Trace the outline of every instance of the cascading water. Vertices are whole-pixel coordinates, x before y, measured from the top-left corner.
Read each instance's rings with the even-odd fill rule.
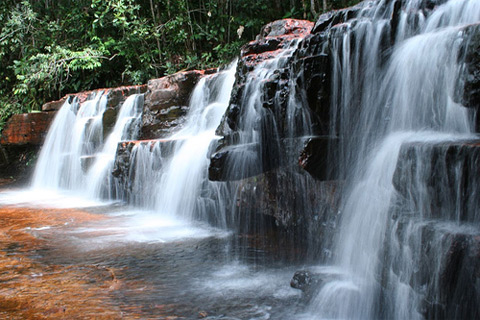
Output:
[[[204,221],[212,221],[215,225],[225,226],[225,215],[218,196],[218,185],[208,181],[207,170],[209,161],[208,154],[211,143],[216,139],[215,131],[228,105],[232,88],[235,78],[236,62],[229,68],[214,75],[202,78],[195,88],[190,100],[189,112],[184,127],[166,139],[138,143],[133,149],[131,155],[131,186],[128,197],[135,204],[145,208],[153,209],[161,216],[182,218],[188,220],[195,218]]]
[[[117,196],[113,189],[114,183],[111,174],[113,167],[118,143],[123,140],[132,139],[136,138],[138,130],[138,124],[143,106],[143,95],[139,94],[135,94],[130,96],[126,99],[119,112],[114,128],[107,138],[101,151],[96,154],[94,163],[87,173],[88,189],[89,196],[94,197],[100,197],[109,199],[113,199]]]
[[[141,114],[143,95],[130,95],[120,109],[115,126],[104,143],[103,138],[103,126],[102,119],[107,103],[107,97],[101,92],[97,92],[88,100],[80,105],[77,98],[67,100],[58,113],[47,136],[45,144],[40,154],[33,178],[32,187],[38,189],[56,191],[66,190],[76,192],[85,192],[92,198],[113,198],[111,193],[113,186],[109,173],[112,168],[118,142],[122,140],[135,138],[138,129],[136,125]],[[89,159],[93,164],[88,168]]]
[[[426,223],[422,218],[429,218],[422,210],[411,211],[400,219],[399,196],[392,182],[402,145],[411,144],[429,144],[471,138],[471,112],[455,101],[458,74],[462,66],[461,46],[463,27],[480,21],[480,2],[467,0],[451,1],[436,7],[426,18],[420,7],[423,1],[402,1],[403,10],[399,13],[395,12],[396,1],[381,1],[366,3],[356,19],[338,27],[344,29],[340,36],[332,36],[333,74],[331,133],[340,137],[339,174],[346,179],[349,186],[342,207],[342,223],[337,237],[334,260],[337,270],[322,286],[310,305],[311,313],[316,318],[367,319],[421,319],[425,317],[463,318],[466,314],[456,311],[449,298],[439,297],[440,273],[446,262],[445,254],[436,256],[426,269],[422,260]],[[455,234],[462,230],[467,234],[472,234],[469,226],[453,221],[431,229],[430,234],[437,247],[435,252],[448,252]],[[384,45],[387,38],[395,39],[392,54],[387,58]],[[395,14],[400,14],[398,26],[393,36],[389,19]],[[416,208],[430,207],[429,199],[416,196]],[[416,160],[421,163],[432,161],[426,153]],[[456,304],[462,295],[456,294]],[[423,267],[423,278],[418,274]],[[472,301],[466,309],[471,310]]]
[[[84,173],[82,169],[82,158],[92,156],[102,142],[102,115],[106,107],[107,100],[102,92],[97,92],[91,99],[80,105],[76,99],[66,101],[58,113],[47,136],[44,146],[40,154],[33,178],[32,186],[36,189],[45,189],[56,190],[61,189],[74,190],[78,190],[85,186]]]

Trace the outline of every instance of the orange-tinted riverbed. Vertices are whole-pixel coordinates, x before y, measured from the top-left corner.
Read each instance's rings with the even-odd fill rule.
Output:
[[[46,227],[61,228],[74,227],[85,222],[99,220],[101,216],[71,209],[34,209],[10,207],[2,207],[0,213],[0,317],[11,319],[68,319],[84,317],[89,317],[101,319],[118,319],[130,316],[113,304],[110,297],[111,292],[117,289],[120,284],[115,275],[115,270],[90,264],[61,265],[40,263],[34,256],[49,246],[48,242],[32,235],[31,230],[40,229]]]
[[[253,248],[231,235],[210,234],[193,236],[189,233],[183,238],[173,238],[167,241],[157,241],[151,238],[151,230],[138,231],[132,236],[128,220],[120,214],[110,215],[95,210],[30,208],[7,206],[0,207],[0,319],[276,319],[288,319],[297,311],[301,298],[299,292],[289,287],[289,281],[297,266],[285,267],[285,262],[278,261],[282,250],[275,249],[276,253],[268,252],[267,248]]]

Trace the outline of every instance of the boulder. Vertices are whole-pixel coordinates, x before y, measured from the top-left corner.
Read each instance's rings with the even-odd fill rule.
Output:
[[[141,127],[140,139],[155,139],[165,137],[177,128],[183,124],[188,110],[189,100],[195,86],[202,77],[206,74],[211,74],[215,70],[200,71],[194,70],[177,73],[172,75],[157,79],[150,80],[147,85],[148,90],[145,96]]]

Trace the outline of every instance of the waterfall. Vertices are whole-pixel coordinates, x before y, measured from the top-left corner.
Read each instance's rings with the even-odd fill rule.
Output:
[[[107,102],[106,96],[101,92],[96,92],[91,99],[80,105],[78,99],[69,98],[59,111],[49,131],[45,142],[39,157],[38,163],[35,169],[32,185],[34,189],[47,189],[54,190],[63,189],[79,191],[86,185],[85,176],[82,167],[82,159],[93,155],[97,150],[102,141],[102,115],[105,110]]]
[[[346,179],[348,187],[342,206],[342,223],[336,240],[334,264],[339,272],[325,281],[312,301],[310,311],[314,318],[365,319],[421,319],[425,317],[443,317],[460,318],[465,315],[454,312],[455,306],[445,305],[445,301],[458,303],[460,293],[451,293],[452,297],[439,297],[440,271],[445,268],[446,254],[460,229],[467,234],[472,234],[469,225],[458,221],[446,222],[443,216],[441,227],[422,219],[430,217],[420,208],[430,207],[430,199],[419,196],[415,197],[417,211],[407,210],[392,182],[402,146],[444,143],[472,138],[472,113],[454,100],[458,74],[462,65],[460,28],[480,21],[480,2],[468,0],[450,1],[434,8],[432,14],[418,8],[423,2],[410,0],[403,2],[392,52],[386,51],[384,43],[392,31],[389,19],[393,15],[395,2],[379,1],[373,5],[364,7],[356,19],[338,27],[343,29],[342,34],[332,36],[333,73],[331,134],[339,136],[341,141],[339,164],[340,176]],[[428,252],[423,241],[427,227],[437,247],[438,257]],[[428,153],[422,153],[415,162],[418,167],[431,161]],[[417,182],[418,191],[428,187],[426,182]],[[426,266],[423,260],[428,253],[432,265]],[[401,219],[403,214],[408,222]]]
[[[95,161],[87,173],[88,189],[88,194],[92,197],[99,197],[110,199],[115,199],[116,193],[111,189],[114,184],[111,174],[113,167],[118,143],[123,140],[131,139],[135,139],[138,131],[138,126],[143,105],[143,95],[139,94],[135,94],[129,96],[125,101],[120,110],[114,127],[105,142],[102,150],[95,155]]]
[[[34,173],[32,185],[34,189],[47,189],[53,191],[71,191],[78,194],[85,193],[91,198],[113,198],[112,190],[113,186],[110,175],[118,143],[122,140],[135,138],[137,130],[137,123],[141,114],[143,95],[132,95],[128,97],[121,107],[114,127],[104,143],[103,138],[103,115],[106,109],[108,98],[103,92],[94,92],[88,100],[80,104],[77,98],[69,98],[60,109],[49,131]]]
[[[220,186],[216,183],[208,181],[209,150],[212,142],[218,139],[215,132],[228,106],[230,95],[235,78],[236,61],[228,69],[213,75],[202,78],[196,86],[190,99],[189,110],[184,126],[178,131],[163,139],[140,142],[132,148],[130,164],[131,182],[127,198],[136,205],[154,210],[159,215],[165,217],[175,217],[187,220],[197,219],[204,221],[210,221],[215,225],[225,226],[225,214],[220,202],[219,190]]]

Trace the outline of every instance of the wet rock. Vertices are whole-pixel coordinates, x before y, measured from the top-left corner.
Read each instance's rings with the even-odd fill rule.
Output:
[[[310,257],[315,257],[316,262],[330,258],[334,238],[330,235],[335,234],[340,214],[339,210],[340,198],[344,183],[340,181],[319,181],[315,180],[307,174],[300,172],[293,167],[281,167],[259,175],[239,181],[238,188],[234,197],[236,205],[236,214],[241,217],[252,217],[260,215],[273,217],[277,227],[285,231]]]
[[[137,167],[136,148],[142,148],[150,152],[156,161],[153,160],[151,169],[158,171],[162,168],[163,162],[157,151],[160,150],[162,157],[169,157],[173,152],[175,145],[182,140],[174,139],[154,139],[150,140],[146,140],[124,141],[119,143],[117,149],[112,174],[116,181],[117,195],[124,200],[128,200],[134,197],[141,197],[141,195],[132,194],[132,187],[135,181]]]
[[[270,23],[264,26],[257,37],[257,40],[265,39],[275,37],[303,37],[308,34],[309,34],[313,26],[312,22],[306,20],[288,19],[282,19]]]
[[[107,108],[111,108],[118,109],[128,97],[133,94],[137,94],[146,93],[147,89],[147,85],[138,85],[136,86],[125,86],[113,88],[109,88],[106,93],[108,98]]]
[[[332,273],[328,273],[322,270],[315,270],[302,270],[296,271],[291,280],[290,285],[293,288],[301,290],[304,294],[305,298],[309,299],[314,297],[315,293],[317,293],[326,282],[337,280],[341,277],[339,274]]]
[[[312,34],[320,33],[328,30],[332,27],[338,24],[343,23],[356,17],[360,11],[366,4],[365,3],[361,3],[357,5],[352,7],[339,10],[330,11],[319,16],[312,30]]]
[[[95,155],[91,155],[93,156],[82,156],[80,159],[81,166],[83,171],[86,172],[88,171],[95,162],[97,158]]]
[[[24,184],[29,182],[34,170],[40,147],[39,145],[25,144],[17,145],[11,144],[13,145],[0,145],[0,178],[9,180],[8,183],[19,185]]]
[[[199,71],[195,70],[178,73],[158,79],[150,80],[147,85],[148,91],[145,95],[145,100],[142,118],[140,139],[153,139],[165,137],[184,122],[184,118],[188,110],[189,99],[197,82],[205,75],[205,71]],[[210,69],[207,73],[213,73]]]
[[[108,135],[111,131],[114,128],[117,117],[118,111],[118,109],[111,108],[107,108],[104,113],[103,112],[102,119],[103,135],[104,141],[108,136]]]
[[[58,100],[45,103],[42,107],[42,111],[46,112],[49,111],[57,111],[60,109],[67,99],[67,96],[65,96]]]
[[[392,270],[384,270],[384,276],[383,283],[387,283],[387,279],[393,274],[402,278],[403,282],[408,284],[413,291],[423,296],[422,311],[426,319],[456,319],[477,318],[480,314],[479,304],[480,262],[480,234],[467,227],[459,227],[457,223],[441,221],[416,221],[406,216],[397,216],[395,220],[395,239],[387,254],[387,259],[391,259]],[[410,253],[407,257],[415,262],[415,271],[411,273],[402,269],[401,264],[393,263],[405,257],[400,256],[402,252],[416,252],[413,257]],[[393,285],[397,285],[398,279],[393,279]],[[401,250],[394,250],[400,246]]]
[[[406,143],[401,148],[393,178],[393,184],[400,196],[399,200],[405,213],[419,213],[425,218],[431,218],[476,223],[480,222],[480,180],[476,177],[480,177],[480,168],[478,164],[480,160],[480,140],[469,140],[465,141],[451,141],[432,143]]]
[[[37,145],[41,145],[46,137],[47,131],[55,115],[55,112],[39,112],[37,113],[30,113],[13,115],[7,122],[2,132],[0,143],[3,145],[21,145],[26,144]]]
[[[290,287],[304,291],[310,291],[312,286],[318,285],[319,280],[320,280],[318,275],[314,274],[309,271],[306,270],[296,271],[290,283]]]
[[[266,60],[274,58],[281,54],[283,50],[288,48],[292,41],[296,39],[303,38],[309,34],[313,26],[313,23],[305,20],[285,19],[272,22],[264,26],[255,40],[248,43],[241,49],[241,57],[239,63],[241,67],[240,69],[242,72],[254,70],[253,67]]]
[[[300,166],[318,180],[332,180],[331,172],[330,172],[332,165],[329,160],[334,159],[335,154],[338,144],[338,139],[333,138],[326,136],[310,138],[305,142],[303,150],[302,150],[298,161]]]
[[[313,25],[310,21],[287,19],[273,22],[264,27],[255,41],[250,42],[242,48],[242,53],[237,68],[236,78],[231,97],[230,104],[216,133],[224,138],[222,144],[212,160],[211,178],[217,180],[228,179],[221,176],[228,176],[227,172],[234,172],[239,171],[228,167],[220,169],[220,166],[228,166],[235,162],[224,160],[239,151],[241,147],[229,148],[236,144],[232,139],[241,130],[239,122],[242,118],[246,108],[244,98],[248,93],[244,92],[247,79],[256,65],[269,59],[276,58],[287,50],[292,42],[308,35]],[[292,119],[288,118],[286,110],[290,96],[290,89],[289,80],[291,71],[289,67],[289,61],[286,57],[284,63],[278,64],[283,66],[275,70],[269,78],[262,82],[261,102],[264,109],[268,109],[255,122],[254,126],[260,129],[260,148],[256,149],[257,154],[247,158],[249,164],[243,166],[248,173],[241,175],[235,173],[236,178],[252,176],[272,169],[278,166],[278,162],[281,142],[278,140],[286,138],[286,129],[291,123]]]
[[[480,25],[477,24],[466,27],[460,34],[462,40],[461,49],[461,53],[459,58],[462,65],[458,78],[455,99],[459,103],[466,107],[478,109],[480,106]],[[477,132],[480,125],[480,121],[477,112],[477,122],[476,120]]]
[[[266,164],[265,167],[262,165],[260,155],[260,144],[248,144],[246,145],[239,145],[226,147],[220,151],[213,154],[210,159],[210,164],[208,169],[209,175],[209,179],[212,181],[232,181],[239,180],[258,175],[266,171],[272,170],[275,164]],[[241,164],[241,167],[235,167],[235,160],[240,158],[244,160]]]

